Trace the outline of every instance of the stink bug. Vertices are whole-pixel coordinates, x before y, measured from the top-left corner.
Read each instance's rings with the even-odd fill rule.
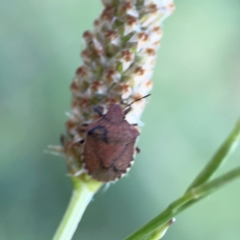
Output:
[[[90,176],[99,181],[106,182],[114,181],[122,177],[130,168],[133,162],[133,156],[136,150],[135,146],[136,140],[139,135],[139,131],[125,120],[125,116],[130,109],[130,103],[124,111],[121,106],[117,104],[111,105],[107,113],[103,115],[96,121],[86,126],[87,134],[83,154],[83,160],[84,166]],[[150,95],[148,95],[143,97],[144,98]],[[135,100],[137,101],[143,98]]]

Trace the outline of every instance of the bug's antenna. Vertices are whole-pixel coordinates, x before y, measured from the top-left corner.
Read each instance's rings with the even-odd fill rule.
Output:
[[[152,94],[147,94],[149,95],[146,95],[140,98],[135,100],[129,104],[125,107],[124,112],[125,115],[129,112],[131,111],[131,106],[133,103],[143,99],[144,98],[145,98],[151,95]]]
[[[126,106],[126,108],[130,106],[135,102],[139,101],[145,98],[150,96],[152,94],[148,94],[140,98],[135,100]]]

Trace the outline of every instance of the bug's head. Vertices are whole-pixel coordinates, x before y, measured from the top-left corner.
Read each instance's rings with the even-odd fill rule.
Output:
[[[121,106],[117,104],[112,104],[114,105],[111,105],[108,111],[105,115],[105,118],[110,121],[110,122],[115,123],[121,122],[124,118],[125,116],[124,112],[121,107]]]

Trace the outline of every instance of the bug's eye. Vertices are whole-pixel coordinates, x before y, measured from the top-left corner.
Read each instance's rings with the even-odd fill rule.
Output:
[[[94,109],[95,112],[98,113],[101,118],[103,115],[103,109],[104,111],[103,107],[99,106],[95,106]]]

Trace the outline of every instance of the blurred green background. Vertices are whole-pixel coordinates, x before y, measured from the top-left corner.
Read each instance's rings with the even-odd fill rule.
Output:
[[[157,66],[153,77],[155,85],[148,105],[142,119],[145,124],[138,144],[142,150],[128,176],[110,187],[106,192],[99,192],[89,206],[73,239],[93,240],[120,240],[162,211],[171,201],[180,196],[194,177],[212,155],[232,128],[240,114],[239,104],[240,100],[240,2],[236,0],[206,0],[198,1],[176,0],[176,12],[164,22],[164,34],[158,56]],[[85,45],[81,37],[84,30],[93,29],[92,24],[102,9],[100,1],[94,0],[82,1],[78,0],[28,1],[1,0],[0,5],[0,164],[0,240],[44,240],[51,239],[60,221],[69,200],[72,188],[70,180],[66,177],[65,160],[42,153],[48,144],[58,144],[59,135],[64,132],[65,112],[69,110],[70,102],[69,85],[76,69],[81,63],[79,54]],[[240,232],[240,181],[236,181],[178,216],[176,222],[168,232],[164,239],[169,240],[239,240]],[[240,151],[239,148],[219,172],[227,171],[240,163]]]

